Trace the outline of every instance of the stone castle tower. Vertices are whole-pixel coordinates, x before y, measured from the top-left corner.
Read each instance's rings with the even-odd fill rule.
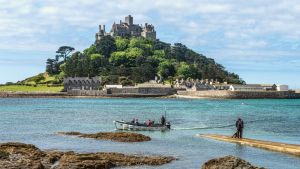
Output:
[[[145,24],[144,26],[136,24],[133,23],[133,17],[130,15],[129,15],[125,17],[125,22],[122,22],[120,19],[120,23],[116,24],[116,23],[113,24],[111,29],[110,32],[106,32],[105,30],[105,26],[104,24],[102,28],[100,24],[99,27],[99,31],[100,32],[96,33],[96,41],[98,41],[104,36],[105,36],[109,35],[114,37],[117,36],[125,37],[123,36],[143,37],[152,39],[156,39],[156,32],[154,26],[150,24],[146,23]]]

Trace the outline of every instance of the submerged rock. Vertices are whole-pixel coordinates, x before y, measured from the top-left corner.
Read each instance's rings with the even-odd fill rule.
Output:
[[[237,157],[231,156],[225,156],[227,157],[223,157],[214,159],[208,161],[203,164],[202,169],[264,169],[266,168],[258,167],[252,165],[248,162],[244,160]]]
[[[67,168],[74,169],[108,169],[113,167],[122,166],[147,165],[160,165],[168,163],[176,159],[171,157],[159,157],[143,156],[127,155],[119,153],[87,153],[83,154],[72,152],[45,151],[42,151],[33,145],[29,144],[17,143],[5,143],[0,145],[0,169],[63,169]]]
[[[84,138],[91,138],[99,140],[109,140],[121,142],[138,142],[149,141],[152,139],[148,136],[146,136],[142,134],[137,133],[125,132],[101,132],[93,134],[86,134],[78,132],[60,132],[57,134],[67,135],[76,136]]]

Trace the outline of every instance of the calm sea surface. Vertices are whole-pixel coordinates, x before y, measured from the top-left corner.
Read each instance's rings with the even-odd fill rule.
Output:
[[[130,154],[157,155],[168,155],[177,157],[180,159],[169,164],[158,167],[134,167],[138,168],[170,168],[174,169],[191,168],[199,168],[206,161],[212,158],[228,155],[238,156],[256,165],[273,169],[300,169],[300,158],[284,154],[228,143],[196,137],[196,134],[206,133],[233,134],[235,127],[218,128],[214,127],[234,124],[237,117],[242,117],[246,123],[244,133],[245,137],[289,143],[300,144],[300,100],[211,100],[167,99],[0,99],[0,142],[15,141],[34,144],[41,149],[86,152],[95,152],[99,151],[110,152],[120,152]],[[166,107],[167,113],[167,119],[171,121],[173,130],[166,132],[140,132],[153,137],[153,141],[141,143],[120,143],[56,135],[55,133],[61,131],[77,131],[89,133],[104,131],[115,131],[112,121],[117,119],[130,120],[135,117],[142,121],[146,119],[154,119],[158,122]],[[213,127],[209,129],[200,128]]]

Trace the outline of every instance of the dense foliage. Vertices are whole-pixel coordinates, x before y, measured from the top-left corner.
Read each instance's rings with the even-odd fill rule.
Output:
[[[169,44],[156,40],[147,39],[139,37],[125,38],[118,37],[114,38],[110,36],[105,36],[99,41],[89,47],[82,52],[75,52],[69,57],[65,56],[63,61],[59,61],[56,59],[47,59],[47,72],[50,74],[62,74],[65,76],[102,76],[103,83],[117,83],[125,85],[130,85],[147,81],[154,79],[157,75],[161,77],[165,80],[185,79],[189,78],[198,79],[217,79],[221,82],[226,81],[230,83],[243,83],[239,76],[233,73],[226,71],[224,67],[213,60],[188,48],[184,45],[180,43],[175,43],[173,46]]]

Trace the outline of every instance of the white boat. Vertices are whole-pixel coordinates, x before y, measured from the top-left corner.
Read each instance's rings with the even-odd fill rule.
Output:
[[[125,130],[142,131],[163,131],[170,130],[171,125],[169,124],[171,123],[166,123],[166,125],[155,124],[152,126],[147,126],[143,124],[136,124],[129,122],[121,121],[115,120],[117,121],[113,121],[117,130]]]

